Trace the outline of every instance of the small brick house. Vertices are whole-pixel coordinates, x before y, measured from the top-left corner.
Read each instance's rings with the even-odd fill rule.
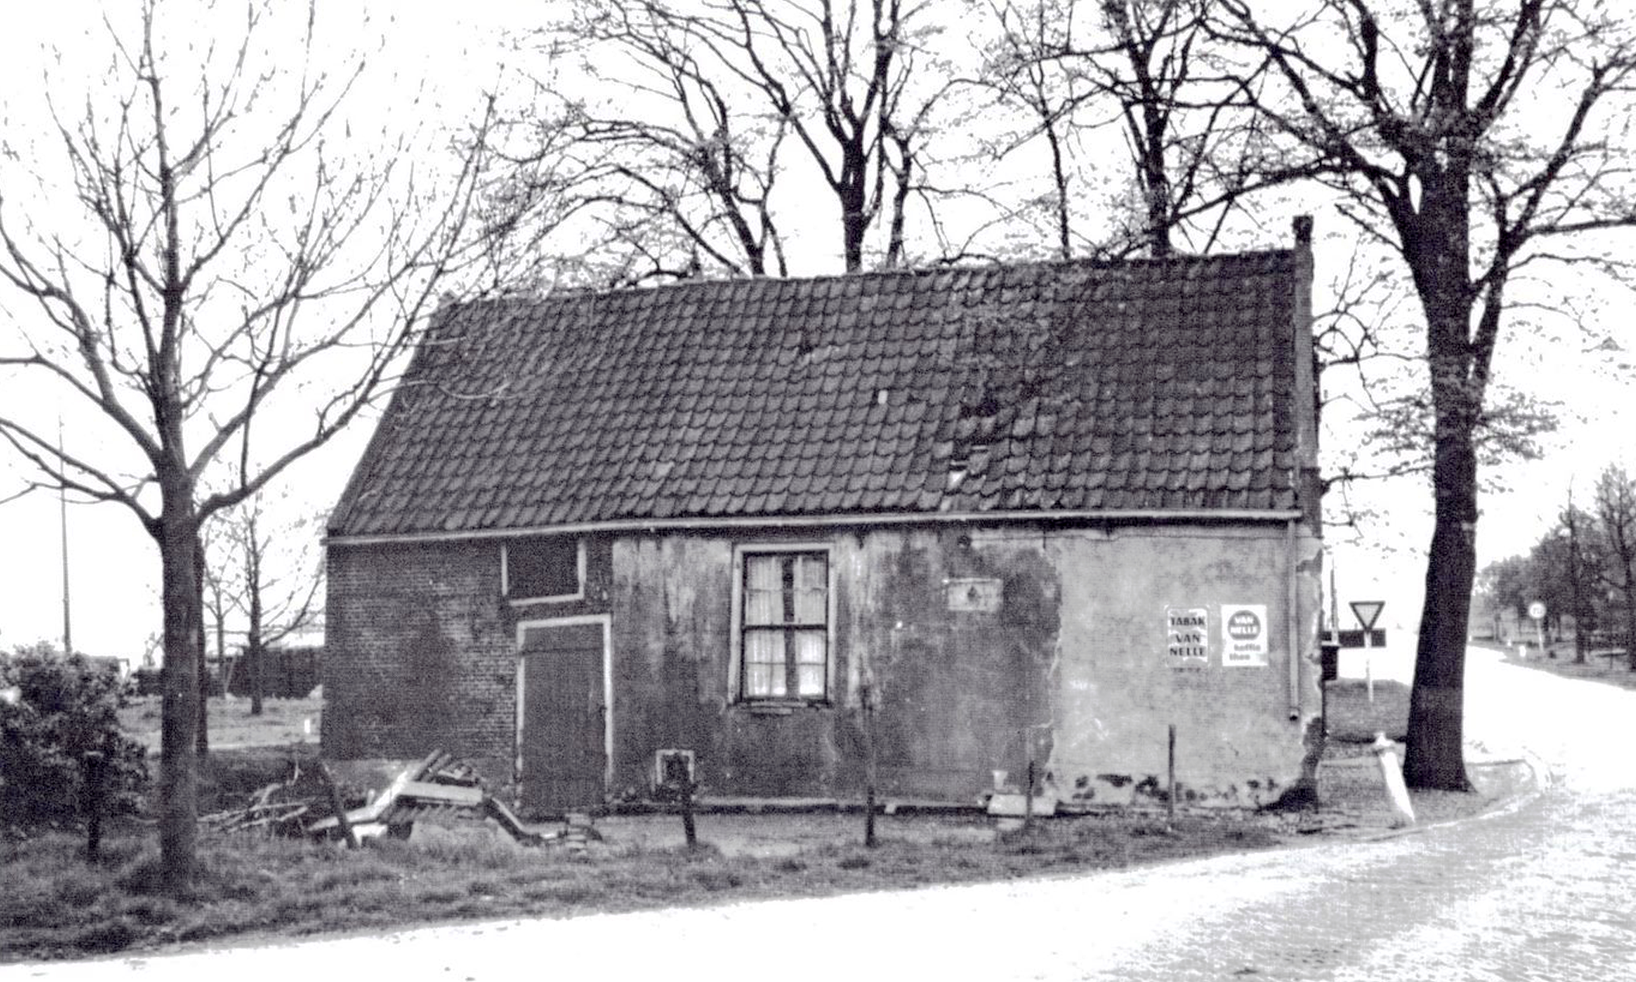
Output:
[[[342,762],[412,760],[439,746],[473,761],[538,815],[649,795],[660,751],[686,750],[707,798],[861,798],[871,740],[882,797],[972,803],[1004,770],[1016,782],[1029,766],[1067,803],[1126,803],[1163,792],[1169,724],[1177,726],[1177,784],[1189,801],[1256,804],[1303,784],[1317,751],[1319,556],[1309,220],[1301,219],[1293,248],[1237,255],[899,271],[797,280],[690,281],[656,288],[450,304],[440,310],[331,518],[322,741],[326,757]]]

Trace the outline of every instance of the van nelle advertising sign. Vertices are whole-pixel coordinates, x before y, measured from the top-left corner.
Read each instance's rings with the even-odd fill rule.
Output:
[[[1169,664],[1175,668],[1203,668],[1208,662],[1208,610],[1202,607],[1166,607],[1166,623],[1167,647]]]
[[[1221,607],[1222,662],[1225,667],[1265,667],[1268,663],[1268,628],[1267,605],[1223,605]]]

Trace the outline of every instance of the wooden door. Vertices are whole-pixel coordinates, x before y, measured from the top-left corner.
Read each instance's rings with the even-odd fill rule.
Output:
[[[521,752],[521,803],[526,813],[558,815],[602,805],[606,769],[603,625],[593,623],[543,626],[525,629],[521,654],[522,689]]]

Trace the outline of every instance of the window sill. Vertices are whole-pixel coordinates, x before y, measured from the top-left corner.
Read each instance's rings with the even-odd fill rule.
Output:
[[[506,598],[506,602],[513,607],[518,607],[543,604],[553,604],[574,602],[585,600],[583,592],[579,594],[524,598]]]
[[[814,700],[791,700],[787,701],[759,700],[757,701],[741,701],[735,704],[736,708],[754,715],[767,716],[787,716],[797,710],[808,709],[830,709],[830,702]]]

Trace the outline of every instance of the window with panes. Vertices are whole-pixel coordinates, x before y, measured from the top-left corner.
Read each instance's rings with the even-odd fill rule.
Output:
[[[821,551],[746,553],[743,560],[740,695],[744,700],[827,700],[829,649],[829,584],[828,555]]]

